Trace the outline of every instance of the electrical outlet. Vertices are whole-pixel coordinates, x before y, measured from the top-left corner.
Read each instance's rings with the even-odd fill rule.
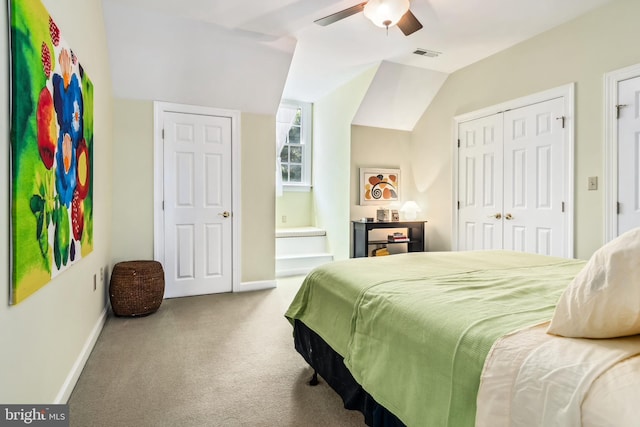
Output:
[[[282,215],[282,223],[286,223],[287,221],[287,217],[286,215]]]
[[[100,282],[103,283],[104,283],[104,269],[102,266],[100,269]]]
[[[93,290],[96,291],[97,287],[97,276],[98,275],[94,274],[93,279]]]
[[[597,190],[598,186],[598,177],[596,176],[591,176],[593,177],[588,177],[588,189],[589,191],[593,190]]]

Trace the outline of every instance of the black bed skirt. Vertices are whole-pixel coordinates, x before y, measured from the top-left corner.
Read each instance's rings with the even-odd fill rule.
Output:
[[[294,321],[294,336],[295,348],[307,362],[342,398],[345,409],[357,410],[363,413],[367,425],[373,427],[406,427],[403,423],[393,414],[373,399],[356,381],[343,363],[343,357],[337,353],[318,335],[299,320]]]

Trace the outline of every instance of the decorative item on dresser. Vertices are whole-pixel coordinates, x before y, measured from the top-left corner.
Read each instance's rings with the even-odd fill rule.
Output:
[[[376,217],[377,221],[385,222],[390,220],[389,209],[383,208],[378,208],[376,212]]]
[[[417,218],[417,214],[422,211],[421,210],[417,203],[415,201],[409,200],[411,201],[406,201],[403,205],[400,210],[404,215],[404,219],[409,220],[414,220]]]

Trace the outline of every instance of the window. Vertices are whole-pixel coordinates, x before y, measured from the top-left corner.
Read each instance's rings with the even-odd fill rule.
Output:
[[[277,127],[285,130],[277,142],[281,148],[279,156],[281,178],[284,191],[308,191],[311,187],[311,159],[312,155],[311,144],[311,104],[289,101],[281,103],[277,117]]]

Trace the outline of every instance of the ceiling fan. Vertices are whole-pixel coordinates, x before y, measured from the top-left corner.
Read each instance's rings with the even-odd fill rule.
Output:
[[[377,26],[388,29],[390,26],[397,25],[406,37],[424,27],[409,9],[409,0],[370,0],[359,4],[327,16],[314,21],[317,25],[326,26],[348,17],[357,13],[364,12],[364,15],[372,21]]]

